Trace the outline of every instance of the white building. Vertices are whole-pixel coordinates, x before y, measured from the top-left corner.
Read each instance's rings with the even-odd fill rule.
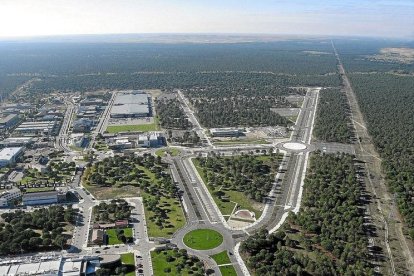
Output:
[[[21,197],[22,195],[21,191],[17,188],[13,188],[13,189],[6,191],[1,194],[0,195],[0,207],[5,207],[9,206],[10,202]]]
[[[0,151],[0,167],[4,167],[10,164],[14,164],[15,163],[18,156],[23,152],[23,148],[21,147],[8,147],[10,148],[5,148]]]
[[[138,136],[137,142],[137,146],[140,147],[157,147],[161,146],[165,144],[164,137],[161,132],[149,132],[151,133],[142,134]]]

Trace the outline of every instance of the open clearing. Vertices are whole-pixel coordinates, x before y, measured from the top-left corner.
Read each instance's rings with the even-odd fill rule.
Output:
[[[218,232],[214,230],[208,229],[198,229],[190,232],[185,235],[183,239],[185,245],[189,247],[190,248],[197,250],[207,250],[215,248],[222,244],[223,240],[223,236]]]

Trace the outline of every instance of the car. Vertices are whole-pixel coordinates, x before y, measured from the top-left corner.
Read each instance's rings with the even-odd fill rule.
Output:
[[[139,268],[143,268],[143,266],[140,262],[137,266]]]
[[[143,273],[144,272],[143,269],[138,269],[138,273]]]
[[[100,253],[102,252],[98,250],[96,251],[94,252],[96,253]]]
[[[109,247],[105,247],[102,249],[106,250],[110,248]]]

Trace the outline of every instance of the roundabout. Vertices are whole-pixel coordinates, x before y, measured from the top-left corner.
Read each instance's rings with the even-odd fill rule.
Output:
[[[195,250],[208,250],[213,249],[219,246],[223,243],[223,236],[218,232],[214,230],[210,229],[198,229],[191,231],[186,234],[185,235],[183,239],[184,244],[188,247]]]
[[[288,150],[292,150],[301,151],[306,149],[307,147],[308,146],[302,143],[296,142],[287,142],[282,145],[283,147],[284,148]]]

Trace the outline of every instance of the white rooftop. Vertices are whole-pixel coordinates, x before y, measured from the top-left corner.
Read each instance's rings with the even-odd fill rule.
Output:
[[[21,152],[22,148],[23,147],[8,147],[10,148],[5,148],[0,151],[0,160],[12,160],[14,156]]]

